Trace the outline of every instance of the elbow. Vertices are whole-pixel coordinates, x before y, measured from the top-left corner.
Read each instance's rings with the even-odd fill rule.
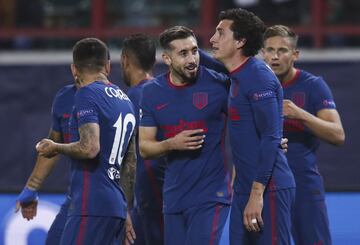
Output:
[[[149,155],[147,151],[146,150],[146,146],[145,148],[144,143],[141,139],[139,142],[139,150],[140,156],[144,159],[148,159],[149,157]]]
[[[142,146],[141,148],[141,144],[139,148],[140,156],[144,159],[149,159],[151,157],[149,153],[148,155],[148,153]]]
[[[340,133],[336,136],[334,141],[333,144],[337,146],[342,146],[345,142],[345,133],[343,132],[341,133]]]
[[[99,153],[100,151],[100,146],[99,144],[95,144],[93,145],[92,145],[86,149],[84,151],[84,158],[91,159],[95,158]]]

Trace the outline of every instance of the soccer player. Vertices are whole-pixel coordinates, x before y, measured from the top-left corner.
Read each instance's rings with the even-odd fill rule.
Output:
[[[46,157],[52,157],[58,154],[64,154],[70,156],[72,160],[72,176],[70,188],[70,194],[71,200],[67,218],[60,244],[106,244],[119,243],[123,241],[125,219],[127,218],[126,199],[131,203],[132,199],[136,164],[136,159],[134,145],[129,143],[132,136],[136,121],[133,107],[129,99],[117,86],[110,83],[107,78],[110,70],[110,63],[108,59],[108,49],[103,42],[95,38],[85,38],[76,43],[73,49],[73,62],[71,69],[76,82],[79,88],[75,95],[73,112],[70,121],[70,143],[66,144],[57,143],[49,139],[44,139],[39,142],[36,147],[40,155]],[[130,161],[123,161],[124,157],[130,157]],[[126,229],[132,224],[126,223]],[[122,188],[117,184],[120,180]]]
[[[155,245],[162,245],[164,240],[163,237],[162,192],[165,165],[164,161],[160,159],[148,160],[144,160],[140,155],[138,149],[138,137],[137,140],[137,164],[136,173],[135,196],[135,205],[132,211],[132,220],[136,235],[136,239],[134,244]],[[140,105],[140,101],[142,94],[143,87],[153,79],[152,75],[152,71],[156,58],[156,47],[154,41],[145,35],[141,34],[134,34],[124,39],[122,48],[121,61],[122,72],[124,81],[130,88],[127,93],[134,106],[137,120],[139,123],[141,114]]]
[[[213,57],[222,62],[226,68],[230,72],[231,84],[228,103],[230,143],[232,147],[233,159],[236,171],[236,176],[234,184],[234,195],[230,217],[230,244],[291,244],[291,208],[295,194],[295,181],[284,154],[279,146],[282,135],[282,128],[283,120],[282,113],[283,93],[280,83],[269,67],[263,62],[254,57],[262,46],[262,36],[265,30],[265,25],[256,15],[243,9],[230,9],[220,13],[219,18],[220,20],[215,33],[210,40],[213,50]]]
[[[17,199],[16,210],[17,212],[21,207],[21,210],[23,217],[29,220],[33,219],[37,211],[37,193],[44,181],[50,173],[58,160],[57,156],[50,158],[46,158],[39,155],[36,161],[35,166],[28,180],[24,189]],[[74,103],[74,98],[77,87],[73,84],[64,87],[58,91],[54,99],[52,107],[52,126],[50,130],[48,138],[56,142],[63,143],[69,143],[69,129],[68,125]],[[70,202],[70,198],[68,194],[65,201],[62,205],[60,210],[52,224],[48,232],[46,240],[46,245],[55,245],[59,244],[65,223]]]
[[[229,210],[229,206],[231,197],[230,174],[224,160],[224,149],[225,121],[227,109],[227,98],[226,77],[206,68],[199,66],[199,57],[197,41],[193,32],[188,28],[181,26],[175,26],[164,31],[160,36],[160,43],[164,51],[162,57],[164,61],[169,67],[169,72],[160,76],[144,87],[141,105],[143,115],[139,129],[140,139],[140,153],[145,158],[156,158],[162,156],[166,156],[167,166],[165,173],[163,193],[164,203],[163,207],[165,232],[165,244],[177,245],[192,244],[219,244],[220,238]],[[159,133],[160,138],[156,138]]]
[[[316,152],[319,146],[319,139],[335,145],[344,144],[345,136],[340,117],[337,111],[331,91],[324,80],[305,71],[294,68],[294,63],[299,57],[297,46],[298,36],[286,26],[276,25],[268,28],[264,35],[264,46],[262,53],[266,62],[272,69],[280,81],[284,91],[284,132],[289,141],[289,147],[287,158],[296,182],[296,196],[292,219],[293,235],[296,244],[331,244],[331,238],[325,199],[323,180],[318,170]]]

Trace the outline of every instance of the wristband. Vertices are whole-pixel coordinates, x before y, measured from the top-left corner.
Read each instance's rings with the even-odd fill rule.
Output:
[[[34,201],[38,199],[38,195],[37,191],[29,189],[28,187],[25,187],[16,200],[22,203],[25,202],[29,202]]]

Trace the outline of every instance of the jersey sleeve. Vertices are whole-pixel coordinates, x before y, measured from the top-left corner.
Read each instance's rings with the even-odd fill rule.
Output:
[[[52,124],[51,128],[52,130],[57,132],[61,132],[61,114],[59,110],[60,110],[60,106],[59,95],[61,91],[59,91],[56,95],[53,101],[51,111],[52,120]]]
[[[157,96],[154,94],[155,95],[151,95],[151,92],[148,85],[143,88],[143,91],[140,100],[141,115],[140,116],[140,126],[145,127],[153,127],[157,126],[157,124],[155,118],[153,114],[153,107],[149,98],[151,98],[151,96]]]
[[[316,112],[323,109],[336,109],[336,105],[334,101],[333,96],[330,89],[326,83],[322,78],[319,78],[314,81],[313,80],[311,91],[311,100],[313,104],[314,108]]]
[[[99,120],[98,115],[98,110],[96,104],[96,97],[94,92],[88,88],[87,87],[83,87],[76,93],[75,98],[75,112],[77,117],[78,125],[79,127],[84,124],[89,123],[98,123]]]
[[[247,94],[250,102],[258,135],[260,139],[260,145],[259,160],[254,181],[261,183],[265,186],[267,186],[273,170],[280,142],[281,123],[281,118],[279,104],[277,97],[277,91],[276,86],[259,86],[252,90]]]
[[[52,125],[51,129],[54,131],[60,132],[61,130],[60,122],[60,118],[59,114],[57,110],[56,97],[53,102],[51,111],[52,121]]]

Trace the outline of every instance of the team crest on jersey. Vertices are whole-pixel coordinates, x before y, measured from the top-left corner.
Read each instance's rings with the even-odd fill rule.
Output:
[[[193,104],[197,109],[201,110],[207,106],[208,102],[208,93],[204,92],[198,92],[193,94]]]
[[[305,105],[305,98],[306,96],[304,92],[296,92],[292,94],[292,101],[299,107],[303,108]]]

